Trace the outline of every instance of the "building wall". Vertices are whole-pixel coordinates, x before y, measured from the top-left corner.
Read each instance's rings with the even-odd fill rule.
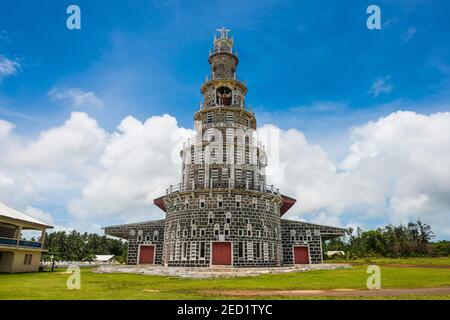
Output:
[[[41,252],[37,251],[30,251],[16,250],[14,251],[1,251],[0,264],[0,272],[12,273],[25,272],[35,272],[39,270],[40,261],[41,257]],[[24,264],[25,255],[31,255],[31,263]]]
[[[239,267],[250,266],[275,266],[281,263],[279,203],[279,196],[255,191],[230,190],[230,191],[211,190],[210,192],[195,192],[175,195],[165,197],[167,212],[165,228],[165,252],[164,263],[169,266],[183,266],[187,267],[210,266],[211,262],[211,242],[216,241],[232,241],[232,258],[233,266]],[[205,250],[204,257],[200,256],[200,247],[202,242],[205,243]],[[239,254],[239,241],[243,246],[242,255]],[[205,206],[201,208],[201,203],[204,199]],[[219,202],[223,202],[221,208]],[[215,229],[219,230],[217,235]]]
[[[127,231],[129,235],[128,242],[128,249],[127,264],[138,264],[139,245],[155,245],[155,264],[162,264],[163,245],[164,233],[164,220],[158,220],[156,221],[148,222],[127,226]],[[155,239],[155,231],[157,234],[157,239]]]

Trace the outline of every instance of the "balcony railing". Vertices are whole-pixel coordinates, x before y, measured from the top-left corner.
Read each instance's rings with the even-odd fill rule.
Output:
[[[42,246],[42,242],[31,241],[27,240],[22,240],[10,238],[4,238],[0,237],[0,245],[13,247],[17,247],[36,248],[41,248]]]
[[[180,183],[175,185],[170,185],[166,190],[166,195],[171,195],[172,193],[204,190],[207,189],[235,189],[244,190],[257,191],[276,195],[280,195],[279,189],[274,187],[274,185],[258,184],[253,184],[249,182],[244,182],[220,181],[210,181],[210,183],[206,185],[198,183],[192,182],[188,184],[184,184]]]
[[[183,149],[188,148],[192,146],[199,146],[203,144],[207,144],[207,141],[202,141],[202,139],[197,138],[190,138],[183,142]],[[265,150],[265,146],[259,140],[255,139],[250,139],[246,141],[248,142],[243,143],[239,143],[236,145],[242,146],[249,145],[247,146],[256,147],[264,151]],[[226,137],[223,137],[224,142],[225,142],[230,145],[235,145],[234,143],[228,143]]]

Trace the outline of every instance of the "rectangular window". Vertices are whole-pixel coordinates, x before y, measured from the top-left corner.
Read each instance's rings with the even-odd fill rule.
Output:
[[[244,234],[244,230],[243,229],[239,229],[238,233],[241,238]]]
[[[183,242],[182,245],[182,258],[184,261],[187,257],[188,248],[187,246],[187,242]]]
[[[256,246],[256,256],[257,258],[261,258],[261,243],[257,243]]]
[[[243,258],[244,256],[244,242],[238,242],[238,256],[239,258]]]
[[[214,234],[215,236],[219,236],[219,229],[217,228],[214,229]]]
[[[205,258],[205,254],[206,244],[205,242],[200,242],[199,257],[200,259],[204,259]]]
[[[224,235],[227,236],[229,235],[229,229],[224,229]]]

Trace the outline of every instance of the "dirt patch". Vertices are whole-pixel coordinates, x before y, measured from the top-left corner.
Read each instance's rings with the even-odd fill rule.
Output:
[[[346,289],[324,290],[208,290],[202,291],[202,293],[226,296],[243,296],[248,297],[255,296],[279,296],[292,297],[296,296],[300,297],[316,296],[345,297],[362,297],[391,296],[414,295],[450,295],[450,287],[444,287],[442,288],[424,288],[402,289],[389,289],[367,290]]]

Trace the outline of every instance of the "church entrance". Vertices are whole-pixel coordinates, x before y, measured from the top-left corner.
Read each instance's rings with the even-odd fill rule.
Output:
[[[155,246],[153,245],[140,245],[139,252],[139,259],[138,263],[141,264],[154,264],[155,248]]]
[[[231,242],[212,242],[212,248],[211,246],[212,252],[212,265],[231,265],[232,263],[232,249]]]

